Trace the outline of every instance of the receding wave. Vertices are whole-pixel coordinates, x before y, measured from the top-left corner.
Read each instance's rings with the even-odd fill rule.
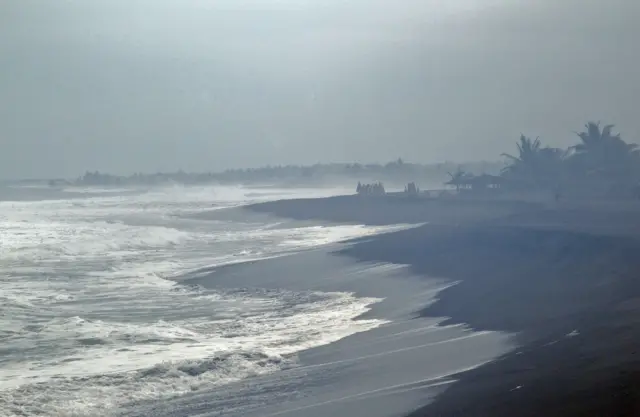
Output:
[[[100,416],[137,402],[175,396],[294,365],[297,352],[379,326],[383,321],[359,319],[377,299],[356,297],[348,293],[298,292],[260,289],[216,291],[178,283],[176,277],[209,271],[213,267],[288,254],[351,238],[378,233],[388,229],[344,225],[332,227],[312,226],[240,218],[233,221],[212,221],[193,218],[192,214],[210,211],[212,206],[229,207],[246,202],[246,189],[235,188],[169,187],[122,196],[117,192],[68,198],[61,194],[39,200],[0,202],[0,228],[4,232],[0,255],[0,416]]]

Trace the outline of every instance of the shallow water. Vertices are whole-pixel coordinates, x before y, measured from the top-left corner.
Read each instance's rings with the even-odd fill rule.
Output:
[[[215,266],[278,256],[302,251],[348,238],[378,233],[388,229],[379,227],[303,225],[257,220],[214,221],[197,219],[196,214],[291,195],[292,190],[262,192],[238,187],[174,187],[147,189],[82,189],[52,190],[39,188],[0,190],[0,416],[90,416],[111,415],[138,402],[171,397],[228,384],[250,376],[263,375],[289,366],[295,359],[290,354],[377,327],[386,321],[379,318],[358,319],[378,298],[356,296],[348,291],[324,291],[231,287],[214,289],[178,283],[181,276],[194,276]],[[294,190],[298,196],[323,196],[341,193],[345,190]]]
[[[364,262],[337,255],[333,246],[255,263],[240,264],[191,279],[191,283],[218,289],[255,285],[257,277],[262,286],[269,288],[288,288],[295,292],[337,292],[383,300],[369,306],[370,310],[358,318],[385,322],[368,331],[355,333],[329,344],[320,345],[297,353],[295,363],[285,365],[279,372],[269,373],[210,389],[204,389],[169,400],[141,403],[124,410],[122,416],[184,417],[188,416],[263,417],[267,416],[320,417],[329,415],[357,417],[403,417],[423,405],[454,382],[457,373],[479,366],[512,348],[509,335],[492,332],[477,332],[462,325],[441,326],[442,318],[419,317],[417,313],[438,296],[439,291],[456,283],[443,279],[434,279],[414,274],[408,265]]]

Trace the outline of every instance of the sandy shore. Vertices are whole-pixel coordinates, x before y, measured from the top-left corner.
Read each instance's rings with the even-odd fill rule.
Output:
[[[286,257],[223,268],[192,282],[216,288],[258,287],[352,292],[360,296],[386,298],[365,316],[390,320],[390,324],[300,354],[300,366],[185,400],[185,410],[215,410],[237,401],[240,406],[228,416],[291,416],[312,417],[329,415],[357,417],[424,416],[640,416],[640,362],[636,354],[640,340],[640,207],[607,203],[532,203],[505,201],[408,200],[396,197],[369,199],[348,196],[322,199],[285,200],[207,214],[214,220],[250,215],[293,219],[303,223],[365,223],[370,224],[429,223],[416,228],[358,240],[348,244]],[[184,415],[157,407],[152,415]],[[383,266],[392,264],[406,266],[392,272]]]
[[[205,410],[210,413],[227,417],[258,417],[273,416],[296,417],[320,417],[328,415],[356,417],[385,417],[405,415],[420,408],[454,381],[451,375],[488,361],[511,349],[510,336],[494,332],[473,332],[463,326],[440,326],[441,318],[420,316],[419,312],[449,280],[426,279],[406,266],[398,266],[358,258],[347,253],[351,245],[338,245],[285,257],[218,268],[209,275],[190,280],[189,283],[215,289],[257,287],[267,289],[287,289],[293,291],[348,292],[360,297],[385,298],[375,305],[361,319],[383,319],[389,322],[375,329],[349,336],[335,342],[298,353],[295,367],[217,388],[213,391],[184,398],[179,403],[161,404],[141,415],[168,416],[188,416],[194,410]]]
[[[461,375],[459,380],[432,404],[412,416],[511,416],[638,415],[640,381],[635,375],[640,370],[636,347],[640,341],[640,258],[640,242],[625,236],[606,236],[562,230],[545,230],[492,224],[472,227],[429,226],[385,236],[380,241],[364,242],[347,250],[355,257],[383,259],[394,262],[412,262],[415,271],[426,276],[444,276],[461,282],[441,292],[437,301],[421,311],[421,315],[451,317],[446,323],[465,323],[477,330],[497,330],[517,333],[520,348],[494,362]]]
[[[382,225],[404,223],[421,223],[427,221],[431,223],[452,224],[463,221],[478,221],[502,217],[515,212],[523,213],[538,209],[541,204],[513,201],[479,201],[475,200],[463,201],[451,199],[416,200],[393,195],[374,197],[362,197],[355,195],[313,199],[303,199],[283,200],[251,205],[245,208],[251,212],[274,215],[281,217],[299,220],[321,220],[333,222],[354,223],[362,223],[372,225]]]
[[[640,337],[640,213],[636,204],[591,203],[537,204],[498,202],[441,201],[413,202],[389,198],[373,202],[353,197],[339,197],[334,199],[285,201],[253,206],[251,210],[293,218],[380,224],[399,222],[431,222],[428,226],[382,236],[348,248],[342,252],[359,259],[409,264],[418,275],[456,280],[459,284],[441,292],[436,302],[421,309],[421,316],[449,317],[448,323],[465,323],[477,330],[495,330],[518,333],[520,348],[488,364],[462,374],[459,381],[451,386],[431,404],[415,412],[411,416],[640,416],[640,358],[637,353]]]

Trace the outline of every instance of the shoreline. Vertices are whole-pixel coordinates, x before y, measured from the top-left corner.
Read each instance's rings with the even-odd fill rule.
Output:
[[[640,211],[633,205],[597,204],[557,204],[510,201],[438,200],[413,200],[396,197],[363,199],[356,196],[284,200],[204,213],[198,218],[228,221],[250,217],[301,224],[354,224],[383,225],[419,223],[423,226],[354,239],[278,258],[214,269],[187,282],[211,288],[239,288],[254,287],[295,291],[348,292],[358,296],[384,299],[359,318],[389,319],[391,323],[298,353],[299,366],[182,399],[183,409],[220,410],[231,396],[247,406],[226,414],[231,417],[347,415],[351,417],[532,416],[570,416],[611,415],[634,415],[640,394],[640,362],[635,357],[640,336],[635,317],[640,317],[640,259]],[[159,404],[154,415],[163,415]],[[385,265],[398,271],[385,271]]]
[[[640,411],[640,363],[636,347],[640,339],[640,285],[638,281],[640,241],[623,236],[605,236],[566,230],[554,231],[508,226],[484,225],[463,228],[433,227],[396,232],[384,246],[396,247],[403,242],[411,242],[400,255],[394,252],[393,260],[400,261],[414,257],[421,251],[421,263],[413,266],[418,273],[428,276],[445,275],[460,282],[440,292],[437,301],[420,311],[421,316],[449,316],[443,324],[465,323],[476,330],[509,331],[517,334],[518,348],[485,365],[456,376],[459,380],[411,417],[446,416],[539,416],[634,415]],[[357,256],[389,258],[380,245],[373,241],[362,243],[346,250]],[[473,268],[473,276],[468,275],[468,268]]]
[[[352,293],[357,298],[372,298],[381,300],[369,306],[369,310],[354,320],[380,319],[387,322],[370,330],[354,333],[335,341],[297,352],[297,365],[257,379],[251,379],[223,388],[234,392],[241,391],[245,402],[253,407],[256,395],[249,386],[270,386],[270,394],[287,398],[271,404],[261,393],[259,405],[237,414],[230,412],[228,416],[284,416],[317,417],[329,414],[357,417],[384,417],[412,412],[425,404],[425,398],[432,398],[454,381],[452,375],[478,366],[512,349],[511,336],[495,332],[475,332],[465,326],[455,325],[442,326],[442,317],[420,317],[417,312],[452,282],[441,279],[427,279],[412,272],[409,266],[358,259],[342,251],[359,244],[358,240],[328,246],[283,257],[219,268],[208,275],[185,281],[188,285],[198,285],[208,288],[243,288],[257,286],[268,289],[280,288],[303,293],[308,291]],[[395,232],[362,238],[373,243]],[[192,407],[197,400],[184,399]],[[461,356],[450,356],[451,350],[459,352]],[[279,390],[283,385],[286,390],[286,395]],[[289,381],[296,381],[293,388]]]
[[[637,278],[640,274],[640,217],[634,204],[568,204],[549,208],[542,205],[498,202],[476,204],[467,201],[411,202],[389,199],[373,200],[351,196],[317,200],[281,201],[250,206],[248,210],[290,218],[386,224],[409,219],[428,221],[429,225],[363,240],[341,252],[357,259],[409,264],[421,276],[441,276],[461,282],[440,292],[436,302],[421,309],[420,316],[449,316],[443,324],[465,323],[477,330],[497,330],[517,333],[520,347],[483,366],[458,375],[459,380],[435,398],[434,402],[413,413],[411,417],[442,416],[490,416],[535,415],[558,416],[607,415],[636,415],[640,413],[640,362],[636,353],[640,334],[640,282]]]

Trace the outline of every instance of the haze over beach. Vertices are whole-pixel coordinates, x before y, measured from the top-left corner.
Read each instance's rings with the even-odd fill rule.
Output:
[[[294,163],[307,165],[319,162],[383,162],[400,157],[416,162],[492,160],[521,133],[545,138],[551,145],[565,147],[571,140],[571,132],[588,120],[615,122],[629,139],[640,136],[635,114],[639,67],[636,50],[638,4],[624,0],[539,0],[366,1],[222,0],[53,1],[8,1],[0,5],[0,57],[2,61],[0,131],[4,150],[0,155],[0,178],[74,177],[87,170],[121,174],[179,170],[194,172]]]
[[[621,0],[422,0],[216,0],[73,0],[61,1],[9,0],[0,4],[0,298],[0,417],[63,416],[250,416],[448,417],[640,415],[638,345],[640,218],[640,128],[636,115],[640,67],[633,42],[639,35],[640,4]]]

